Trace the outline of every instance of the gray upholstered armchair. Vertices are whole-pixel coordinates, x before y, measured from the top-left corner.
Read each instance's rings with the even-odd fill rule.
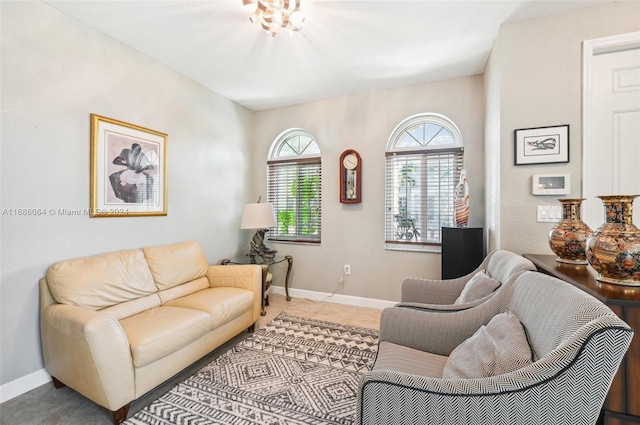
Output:
[[[431,310],[461,310],[473,307],[484,302],[492,296],[495,290],[503,287],[514,281],[518,275],[527,270],[536,270],[535,266],[528,260],[521,256],[510,251],[502,250],[494,250],[488,254],[480,265],[472,272],[464,276],[455,279],[439,280],[412,278],[405,279],[402,285],[401,302],[398,306],[410,307]],[[492,287],[487,287],[475,297],[461,297],[465,288],[469,282],[477,280],[477,275],[481,274],[485,270],[487,276],[495,280],[496,286]]]
[[[567,283],[541,273],[525,271],[511,284],[480,305],[466,310],[438,312],[396,307],[386,308],[382,314],[378,355],[372,370],[364,375],[360,385],[357,424],[503,424],[508,425],[595,424],[609,387],[633,336],[633,330],[601,302]],[[497,328],[496,344],[489,344],[495,353],[485,353],[486,345],[468,343],[496,331],[492,324],[499,317],[516,317],[516,325],[520,327],[520,340],[512,339],[512,335],[519,334],[501,326]],[[486,361],[495,372],[478,373],[477,365]],[[520,356],[522,349],[529,350],[527,356]],[[512,355],[520,360],[511,360]]]

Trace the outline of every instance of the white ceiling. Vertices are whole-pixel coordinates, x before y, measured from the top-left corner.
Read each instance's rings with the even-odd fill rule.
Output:
[[[99,1],[95,0],[73,1],[46,0],[47,4],[183,74],[206,87],[253,110],[259,110],[333,97],[478,74],[482,73],[501,24],[606,3],[613,0],[563,0],[375,1],[354,0],[346,1],[301,0],[306,18],[301,32],[290,35],[286,32],[273,39],[248,19],[252,11],[242,6],[242,0]]]

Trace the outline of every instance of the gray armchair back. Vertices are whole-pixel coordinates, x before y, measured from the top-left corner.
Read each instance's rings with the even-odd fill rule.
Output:
[[[474,275],[482,270],[486,270],[491,277],[501,282],[501,286],[498,290],[514,281],[518,275],[527,270],[536,270],[534,264],[520,255],[507,250],[494,250],[488,254],[480,265],[472,272],[464,276],[454,279],[441,280],[410,278],[404,280],[402,285],[401,300],[400,306],[425,309],[442,310],[461,310],[473,307],[489,299],[493,294],[471,302],[454,305],[454,301],[458,298],[466,284]]]

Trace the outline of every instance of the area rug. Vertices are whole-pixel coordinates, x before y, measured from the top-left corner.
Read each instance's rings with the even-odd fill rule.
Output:
[[[181,425],[222,424],[247,425],[352,424],[355,420],[358,385],[362,374],[372,367],[377,348],[378,334],[376,330],[348,326],[330,322],[298,317],[282,313],[269,323],[219,357],[126,421],[127,425]]]

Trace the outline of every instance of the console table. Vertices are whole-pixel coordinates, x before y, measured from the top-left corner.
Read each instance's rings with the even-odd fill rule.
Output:
[[[604,425],[623,425],[640,424],[640,287],[634,287],[604,283],[597,280],[597,272],[587,265],[576,265],[557,262],[555,255],[522,254],[532,262],[539,271],[553,276],[563,280],[590,294],[604,303],[615,313],[633,328],[635,333],[629,349],[622,362],[618,371],[615,376],[604,404]]]
[[[260,265],[262,269],[262,275],[261,314],[262,316],[266,315],[265,304],[265,295],[267,275],[269,267],[282,262],[287,261],[288,265],[285,281],[285,286],[286,300],[290,301],[291,297],[289,296],[288,289],[290,275],[293,263],[293,257],[289,255],[283,256],[276,256],[272,258],[263,258],[259,256],[253,256],[246,255],[237,257],[229,259],[223,259],[221,262],[222,265],[233,264],[242,264],[240,265],[253,264]]]

